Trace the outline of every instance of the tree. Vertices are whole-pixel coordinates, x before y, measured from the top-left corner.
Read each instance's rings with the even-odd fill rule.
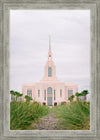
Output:
[[[20,92],[15,91],[16,100],[17,102],[19,96],[20,97],[24,94],[18,93]]]
[[[84,90],[81,92],[82,96],[84,96],[88,94],[88,90]]]
[[[18,97],[22,97],[20,96],[24,95],[16,91],[11,90],[10,93],[10,94],[14,96],[14,101],[17,101]]]
[[[27,95],[24,97],[26,100],[26,102],[30,102],[32,99],[33,98]]]
[[[12,90],[10,90],[10,94],[15,95],[15,92]]]
[[[11,99],[13,101],[15,101],[15,91],[11,90],[10,89]]]
[[[23,95],[22,92],[19,96],[20,97],[24,96]],[[21,100],[22,102],[22,97]]]
[[[20,97],[24,95],[22,94],[21,92],[19,95]]]
[[[77,101],[79,101],[79,98],[77,97],[82,96],[80,95],[82,94],[77,92],[75,95],[77,98]]]
[[[24,95],[22,94],[18,92],[17,92],[16,96],[18,101],[19,96],[20,97]]]
[[[72,102],[75,96],[73,95],[69,97],[68,100],[70,100],[70,102]]]
[[[82,94],[80,95],[85,97],[85,102],[86,100],[86,95],[88,94],[88,90],[84,90],[80,93]]]
[[[16,100],[16,102],[19,95],[19,92],[15,91]]]
[[[84,96],[86,101],[86,95],[88,94],[88,90],[84,90],[80,93],[77,92],[75,95],[77,97],[77,101],[79,101],[79,97],[78,99],[79,96]]]

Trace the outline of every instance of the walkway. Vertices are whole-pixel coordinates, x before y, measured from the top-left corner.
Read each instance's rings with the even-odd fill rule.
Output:
[[[58,123],[59,125],[58,120],[59,119],[57,119],[52,111],[50,111],[50,113],[46,116],[42,118],[39,122],[32,124],[32,126],[34,129],[43,130],[60,130],[59,127]]]

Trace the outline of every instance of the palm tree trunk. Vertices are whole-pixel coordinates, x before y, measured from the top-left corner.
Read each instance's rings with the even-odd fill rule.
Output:
[[[84,98],[86,102],[86,94],[84,97]]]

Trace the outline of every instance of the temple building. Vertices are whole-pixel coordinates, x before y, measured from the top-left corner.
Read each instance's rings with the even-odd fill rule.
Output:
[[[51,43],[51,38],[49,35],[49,44],[48,59],[45,65],[44,71],[44,75],[42,79],[43,80],[39,80],[41,81],[37,83],[25,83],[22,88],[23,98],[23,100],[25,100],[24,96],[27,95],[32,97],[33,101],[36,101],[41,103],[41,104],[50,106],[59,105],[62,103],[60,102],[69,102],[68,98],[72,95],[75,95],[76,92],[78,92],[78,88],[77,84],[73,83],[68,83],[60,82],[56,76],[56,67],[54,63],[52,58]],[[76,98],[73,99],[76,100]]]

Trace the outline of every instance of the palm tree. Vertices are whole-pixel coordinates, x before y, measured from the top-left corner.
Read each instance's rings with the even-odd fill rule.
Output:
[[[84,90],[80,93],[77,92],[75,95],[77,97],[77,101],[79,101],[79,97],[78,99],[79,96],[84,96],[85,98],[85,102],[86,100],[86,95],[88,94],[88,90]]]
[[[11,90],[10,89],[11,99],[13,99],[15,102],[15,91]]]
[[[21,92],[19,95],[20,97],[24,95],[22,94]]]
[[[81,92],[83,96],[88,94],[88,90],[84,90]]]
[[[12,90],[10,90],[10,94],[15,95],[15,92]]]
[[[16,101],[18,100],[19,92],[15,91]]]
[[[13,98],[14,96],[14,101],[17,101],[18,97],[20,97],[24,94],[19,93],[19,92],[11,90],[10,93],[12,96]]]
[[[86,100],[86,95],[88,94],[88,90],[83,90],[81,93],[81,95],[85,97],[85,102]]]
[[[24,94],[18,93],[20,92],[15,91],[16,99],[16,101],[18,101],[18,97],[20,97]]]
[[[24,95],[21,93],[19,93],[18,97],[21,97]],[[21,98],[20,99],[21,102]]]
[[[69,97],[68,100],[70,100],[70,102],[72,102],[75,96],[73,95]]]
[[[30,102],[32,99],[33,98],[27,95],[24,97],[26,100],[26,102]]]
[[[82,96],[80,95],[82,94],[77,92],[75,95],[77,98],[77,101],[79,101],[79,98],[77,97]]]

